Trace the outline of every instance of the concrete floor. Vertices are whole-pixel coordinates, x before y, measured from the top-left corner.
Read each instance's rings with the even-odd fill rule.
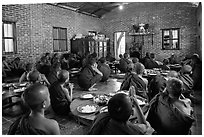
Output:
[[[47,114],[46,117],[54,119],[58,122],[60,127],[61,133],[63,135],[83,135],[88,133],[89,127],[83,125],[79,123],[74,119],[70,119],[69,117],[60,117],[51,112],[52,113]],[[191,128],[193,136],[194,135],[201,135],[202,133],[202,96],[201,91],[195,91],[195,96],[197,100],[196,104],[194,104],[194,111],[196,120],[193,124],[192,128]],[[5,135],[7,134],[9,127],[12,123],[16,120],[18,113],[21,109],[19,105],[17,105],[8,109],[3,110],[2,122],[2,134]],[[120,79],[110,78],[107,83],[99,83],[99,85],[98,86],[102,88],[104,90],[116,91],[119,90],[122,80],[123,79]],[[79,96],[81,93],[81,92],[78,86],[75,83],[75,87],[73,95],[75,97]]]

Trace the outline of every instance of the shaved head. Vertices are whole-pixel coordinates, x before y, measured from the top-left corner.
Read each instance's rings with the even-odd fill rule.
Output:
[[[167,84],[167,90],[169,94],[169,96],[174,98],[174,97],[178,98],[181,94],[183,85],[183,83],[180,79],[171,77],[171,78],[168,79]]]
[[[167,77],[173,77],[178,78],[178,73],[175,71],[170,71],[167,75]]]
[[[40,79],[40,73],[36,70],[34,70],[28,73],[28,80],[34,83]]]
[[[24,93],[24,98],[25,102],[29,105],[29,107],[33,110],[37,108],[41,105],[42,106],[45,100],[47,103],[47,107],[48,107],[50,103],[49,96],[49,92],[47,87],[39,83],[35,83],[37,84],[34,84],[27,88]]]
[[[69,80],[69,72],[66,70],[61,70],[58,75],[58,78],[60,82],[65,82],[68,78]]]
[[[119,93],[115,95],[109,100],[108,105],[108,110],[110,114],[111,118],[121,122],[126,122],[129,118],[132,113],[132,104],[130,99],[127,95],[122,93]]]
[[[192,71],[192,67],[189,65],[184,65],[181,69],[182,72],[185,73],[190,73]]]

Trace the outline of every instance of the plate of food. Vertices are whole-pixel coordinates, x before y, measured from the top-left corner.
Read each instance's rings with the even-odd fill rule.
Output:
[[[22,92],[27,88],[24,87],[22,88],[14,89],[13,91],[17,93],[18,92]]]
[[[108,106],[104,106],[106,107],[102,107],[100,110],[100,113],[107,112],[108,112]]]
[[[99,107],[98,105],[94,104],[85,104],[87,105],[82,105],[77,107],[77,111],[81,113],[88,114],[94,113],[98,111]]]
[[[99,105],[106,105],[108,102],[110,98],[109,96],[108,98],[108,96],[104,94],[105,95],[98,95],[93,98],[94,103],[98,104]]]
[[[80,72],[77,70],[73,71],[71,71],[71,74],[74,74]]]
[[[12,84],[14,83],[2,83],[2,87],[6,87],[7,88],[14,85]]]
[[[83,93],[85,94],[81,94],[80,97],[82,99],[91,99],[95,96],[91,93]]]
[[[97,91],[99,89],[95,88],[89,88],[89,91]]]
[[[71,71],[75,71],[80,69],[79,68],[72,68]]]

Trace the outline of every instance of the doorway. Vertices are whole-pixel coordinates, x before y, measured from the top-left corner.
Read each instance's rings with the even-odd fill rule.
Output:
[[[125,39],[125,32],[119,31],[121,32],[115,32],[114,35],[114,54],[116,59],[119,59],[119,55],[122,54],[123,55],[124,54],[126,49],[124,48],[126,48]]]

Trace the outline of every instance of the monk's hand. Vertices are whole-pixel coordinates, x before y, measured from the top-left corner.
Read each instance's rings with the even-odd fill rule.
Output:
[[[95,66],[95,63],[92,67],[93,70],[100,75],[103,76],[102,72],[99,71],[97,67],[97,63]]]
[[[74,87],[74,84],[73,83],[69,83],[70,90],[72,91]]]
[[[136,95],[131,97],[130,98],[133,106],[139,106],[139,104],[137,100],[137,96]]]
[[[134,86],[130,86],[129,91],[129,96],[131,97],[135,97],[136,95],[135,87]]]

